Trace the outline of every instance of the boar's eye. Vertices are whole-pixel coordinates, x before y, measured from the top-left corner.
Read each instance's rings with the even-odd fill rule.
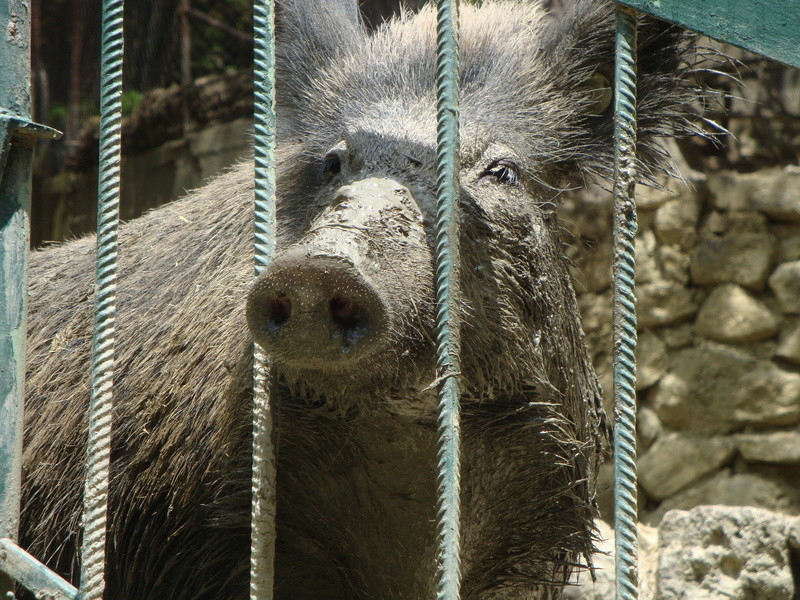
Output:
[[[492,162],[480,175],[479,178],[490,176],[494,177],[498,182],[512,185],[516,185],[519,181],[519,167],[516,163],[509,159],[500,159]]]
[[[342,167],[340,154],[332,152],[325,156],[322,168],[322,174],[324,178],[329,179],[334,177],[340,173]]]

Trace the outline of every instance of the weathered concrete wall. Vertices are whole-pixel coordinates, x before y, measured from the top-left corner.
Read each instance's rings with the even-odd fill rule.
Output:
[[[800,168],[789,166],[743,174],[732,172],[695,173],[691,185],[673,181],[664,192],[638,187],[640,228],[637,240],[637,304],[639,316],[638,384],[639,418],[640,519],[655,526],[668,509],[686,509],[703,504],[755,506],[794,515],[800,514],[800,246]],[[610,207],[608,194],[594,190],[566,202],[563,210],[585,328],[608,404],[611,399]],[[604,517],[610,519],[610,492],[605,492],[601,500]],[[610,487],[610,470],[607,466],[603,480]]]

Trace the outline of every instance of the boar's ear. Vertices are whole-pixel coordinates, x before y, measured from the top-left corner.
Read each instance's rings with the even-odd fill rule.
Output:
[[[554,15],[544,32],[540,49],[549,64],[558,69],[553,74],[557,86],[570,97],[571,115],[567,115],[572,158],[567,168],[608,177],[612,169],[613,151],[613,96],[615,17],[612,3],[592,0],[574,0]],[[703,133],[698,116],[699,99],[707,95],[698,81],[694,46],[695,36],[678,27],[640,15],[638,29],[637,93],[637,154],[640,165],[640,178],[652,182],[654,173],[668,168],[667,154],[659,144],[657,137]]]
[[[279,104],[294,106],[296,101],[305,99],[310,83],[318,76],[320,71],[328,66],[339,56],[353,52],[364,43],[367,34],[362,22],[357,0],[278,0],[276,14],[277,43],[276,54],[279,85]]]

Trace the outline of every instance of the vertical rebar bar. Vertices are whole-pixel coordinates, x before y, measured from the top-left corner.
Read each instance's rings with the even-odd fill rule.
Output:
[[[30,145],[11,145],[12,125],[0,112],[0,537],[17,538],[19,524],[23,406],[26,342],[26,276],[30,226],[29,222],[31,182],[30,173],[32,150]],[[0,108],[24,118],[30,114],[30,65],[29,61],[30,25],[27,12],[21,2],[13,0],[0,0],[0,78]],[[14,584],[0,572],[0,597],[14,590]]]
[[[636,12],[617,4],[616,23],[616,43],[614,120],[615,167],[613,225],[614,245],[613,270],[613,357],[614,423],[614,496],[616,600],[634,600],[638,597],[637,538],[636,429],[636,368],[635,355],[637,331],[634,289],[635,265],[634,245],[637,226],[635,199],[636,161]]]
[[[104,588],[107,506],[109,482],[113,385],[117,264],[117,233],[119,217],[121,150],[123,31],[123,0],[104,0],[102,14],[100,159],[99,166],[94,330],[92,348],[92,366],[84,507],[80,589],[84,600],[102,600]]]
[[[255,273],[256,277],[266,268],[274,255],[276,242],[275,175],[275,139],[276,135],[275,90],[274,5],[274,0],[256,0],[254,4],[254,70],[255,86],[254,118],[255,138],[254,151],[255,171],[254,175],[255,201],[254,211],[255,247]],[[272,437],[273,422],[271,409],[270,364],[262,349],[256,344],[254,348],[253,437],[251,564],[250,600],[269,600],[273,597],[275,547],[276,489],[275,450]]]
[[[458,22],[458,0],[438,0],[437,43],[437,197],[436,245],[437,353],[438,377],[440,381],[438,408],[438,483],[439,577],[437,594],[438,600],[458,600],[460,593],[460,428],[459,377],[460,327],[458,310],[459,294],[459,234],[458,213],[459,187]]]

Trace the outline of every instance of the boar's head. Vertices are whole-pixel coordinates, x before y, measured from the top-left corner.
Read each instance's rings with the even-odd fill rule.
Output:
[[[284,149],[278,184],[282,252],[254,286],[248,304],[248,320],[255,338],[270,352],[289,379],[314,394],[353,399],[365,392],[408,398],[434,380],[434,249],[436,132],[435,13],[430,7],[387,23],[371,34],[361,24],[356,2],[325,2],[310,6],[308,2],[286,2],[280,7],[281,39],[278,68],[280,139]],[[578,0],[563,14],[553,19],[536,2],[498,1],[461,7],[460,66],[461,167],[460,174],[462,368],[465,397],[479,399],[534,389],[547,396],[567,394],[567,388],[594,389],[554,211],[560,193],[589,177],[609,175],[613,155],[610,81],[613,77],[613,15],[610,3]],[[645,20],[640,33],[639,154],[644,174],[652,173],[661,154],[652,136],[691,129],[693,91],[686,62],[687,36],[674,27]]]

